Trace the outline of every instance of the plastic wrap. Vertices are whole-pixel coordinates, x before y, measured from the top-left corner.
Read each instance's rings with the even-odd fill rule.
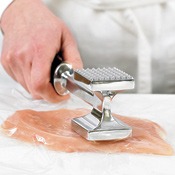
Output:
[[[18,111],[6,120],[1,127],[2,127],[2,132],[9,137],[37,145],[40,144],[44,145],[48,149],[61,152],[81,152],[120,153],[122,152],[127,153],[165,155],[170,156],[174,155],[173,148],[164,141],[165,136],[165,132],[160,126],[155,123],[145,119],[140,119],[131,117],[127,117],[121,116],[114,114],[113,115],[128,125],[132,127],[132,136],[124,140],[118,141],[113,140],[111,141],[88,141],[80,136],[71,129],[71,119],[77,117],[87,115],[90,111],[86,109],[78,109],[74,110],[66,109],[59,109],[61,110],[49,111],[42,111],[24,110]]]
[[[166,156],[144,155],[132,154],[124,153],[126,154],[86,153],[67,153],[51,151],[43,147],[42,145],[36,146],[26,143],[22,143],[16,140],[0,135],[0,174],[4,174],[11,175],[16,174],[20,175],[43,174],[49,175],[60,174],[68,175],[71,174],[82,174],[86,175],[99,173],[104,175],[111,174],[115,174],[124,175],[128,174],[143,175],[164,175],[171,175],[175,174],[175,170],[174,166],[175,162],[175,156]],[[145,118],[160,124],[165,130],[167,134],[167,142],[175,149],[175,110],[174,106],[175,102],[175,95],[136,95],[120,94],[115,97],[112,106],[112,112],[126,116],[131,116],[141,118]],[[91,107],[74,96],[70,100],[56,104],[50,104],[43,100],[33,100],[31,96],[28,94],[19,86],[16,84],[12,86],[16,87],[12,89],[10,85],[5,87],[1,78],[0,80],[0,124],[2,124],[6,119],[17,111],[17,110],[30,109],[38,111],[42,111],[57,110],[63,108],[73,109],[77,108],[85,108],[90,109]],[[3,80],[7,83],[7,78]]]

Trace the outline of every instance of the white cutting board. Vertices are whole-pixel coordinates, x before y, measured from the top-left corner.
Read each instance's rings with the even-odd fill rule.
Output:
[[[28,144],[19,142],[13,139],[7,138],[3,136],[0,136],[0,175],[29,175],[37,174],[52,175],[56,174],[65,175],[81,174],[86,175],[94,174],[107,175],[111,174],[124,175],[132,174],[135,175],[175,175],[175,156],[168,157],[168,156],[143,155],[129,154],[110,154],[88,153],[60,153],[48,150],[42,146],[32,146]],[[147,95],[121,94],[116,96],[112,105],[112,112],[123,115],[149,119],[161,125],[167,133],[167,141],[172,145],[175,151],[175,95]],[[46,110],[53,110],[61,108],[71,108],[71,109],[84,107],[91,108],[87,104],[78,99],[74,96],[72,96],[71,100],[54,105],[41,100],[41,101],[33,100],[21,87],[14,83],[11,79],[7,79],[5,73],[0,73],[0,121],[1,125],[6,118],[17,110],[23,109]]]

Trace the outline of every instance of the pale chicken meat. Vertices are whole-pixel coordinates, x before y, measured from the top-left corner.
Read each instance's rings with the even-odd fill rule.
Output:
[[[71,129],[71,119],[73,118],[83,116],[90,112],[85,109],[70,110],[66,109],[61,109],[55,111],[39,112],[30,110],[26,110],[18,111],[4,122],[1,127],[4,134],[10,137],[17,139],[21,141],[28,142],[36,145],[38,144],[42,144],[46,147],[51,150],[62,152],[89,152],[112,153],[136,153],[145,154],[168,155],[173,155],[174,153],[172,148],[165,140],[165,133],[163,129],[157,124],[148,120],[130,117],[126,117],[114,114],[113,115],[128,125],[132,127],[132,136],[127,139],[119,141],[88,141],[80,136]]]

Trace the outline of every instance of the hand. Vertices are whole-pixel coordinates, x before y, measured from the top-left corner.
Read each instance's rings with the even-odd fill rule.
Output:
[[[2,48],[1,62],[3,66],[6,71],[13,79],[17,81],[36,99],[45,99],[51,103],[55,103],[69,98],[69,96],[59,96],[55,91],[50,82],[50,77],[51,65],[54,58],[57,53],[61,50],[65,62],[72,64],[74,69],[78,68],[82,68],[82,63],[77,47],[76,43],[71,33],[65,24],[58,18],[54,14],[50,12],[48,8],[43,4],[41,0],[33,0],[35,1],[27,0],[16,0],[7,8],[2,17],[1,23],[1,27],[4,34],[3,49]]]

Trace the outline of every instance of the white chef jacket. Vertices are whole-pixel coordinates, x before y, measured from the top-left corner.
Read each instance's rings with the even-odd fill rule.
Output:
[[[80,53],[85,67],[102,67],[115,66],[125,71],[133,76],[136,81],[136,86],[135,91],[139,93],[175,93],[175,14],[175,0],[42,0],[49,7],[52,12],[64,21],[72,32],[77,42]]]

